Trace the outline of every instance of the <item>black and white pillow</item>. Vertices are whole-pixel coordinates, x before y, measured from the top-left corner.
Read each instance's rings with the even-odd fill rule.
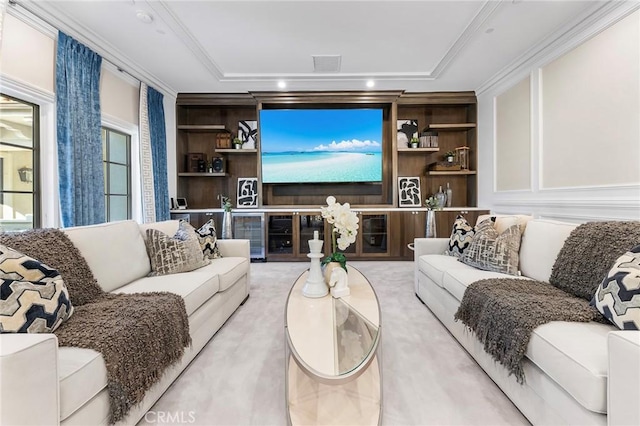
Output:
[[[66,286],[58,271],[24,254],[6,246],[0,244],[0,333],[51,333],[72,315],[73,309]]]
[[[622,330],[640,330],[640,244],[618,258],[609,272],[597,289],[591,303],[610,321]]]
[[[475,233],[475,227],[470,224],[464,216],[458,215],[453,225],[452,231],[445,254],[459,258],[461,258],[464,252],[469,246]]]
[[[217,235],[214,221],[211,219],[196,231],[195,231],[202,249],[203,254],[205,258],[214,259],[221,258],[222,256],[217,245]]]

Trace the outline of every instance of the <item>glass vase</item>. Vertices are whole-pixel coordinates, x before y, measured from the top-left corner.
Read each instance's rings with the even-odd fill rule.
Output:
[[[435,211],[433,210],[427,210],[426,223],[426,228],[425,237],[428,238],[436,238],[436,228]]]
[[[222,229],[221,234],[221,239],[231,239],[233,238],[232,231],[232,216],[231,211],[225,211],[223,215]]]

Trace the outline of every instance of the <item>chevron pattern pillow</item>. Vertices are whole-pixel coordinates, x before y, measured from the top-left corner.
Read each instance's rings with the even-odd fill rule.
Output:
[[[469,246],[475,233],[475,227],[470,224],[464,216],[458,215],[454,222],[450,238],[447,249],[444,254],[456,257],[461,258],[464,252]]]
[[[0,244],[0,333],[51,333],[73,314],[73,309],[66,286],[58,271],[24,254],[6,246]]]
[[[222,256],[217,245],[217,237],[215,225],[213,219],[211,219],[196,231],[195,231],[197,236],[205,258],[214,259],[221,258]]]
[[[610,321],[622,330],[640,330],[640,244],[618,258],[609,272],[597,289],[591,303]]]

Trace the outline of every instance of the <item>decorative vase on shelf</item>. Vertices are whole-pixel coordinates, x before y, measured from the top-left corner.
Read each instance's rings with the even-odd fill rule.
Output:
[[[233,238],[232,233],[232,215],[231,211],[225,211],[223,215],[222,229],[221,234],[221,239],[231,239]]]
[[[436,233],[436,228],[435,211],[431,209],[429,209],[428,211],[427,209],[426,224],[426,228],[425,237],[428,238],[436,238],[437,232]]]
[[[446,198],[446,207],[451,207],[452,203],[452,190],[450,187],[449,181],[448,183],[447,181]]]
[[[446,204],[446,195],[443,190],[441,185],[440,184],[438,192],[436,194],[436,198],[438,202],[438,206],[441,208],[445,206]]]

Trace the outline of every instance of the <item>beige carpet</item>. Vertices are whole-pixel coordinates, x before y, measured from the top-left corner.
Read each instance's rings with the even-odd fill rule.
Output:
[[[506,397],[413,293],[413,262],[354,262],[350,263],[368,277],[379,297],[382,311],[383,425],[527,425],[527,421]],[[151,410],[156,413],[146,417],[151,421],[168,414],[187,423],[204,425],[286,425],[284,387],[284,333],[283,328],[284,306],[289,289],[297,277],[308,267],[308,263],[271,263],[252,263],[252,279],[249,300],[229,320]],[[144,418],[139,424],[147,424]]]

